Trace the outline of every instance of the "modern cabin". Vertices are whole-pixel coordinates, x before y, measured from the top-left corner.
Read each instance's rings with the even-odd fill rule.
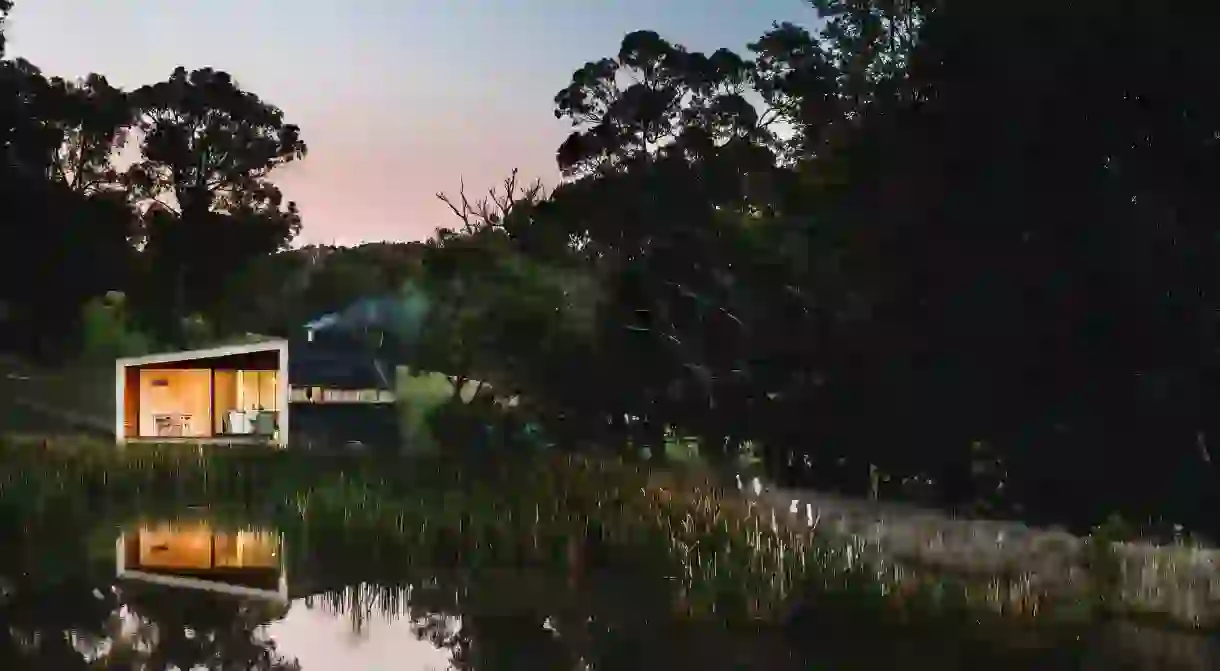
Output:
[[[115,434],[118,444],[146,442],[169,443],[289,446],[290,435],[296,445],[364,443],[396,439],[398,435],[394,408],[393,377],[358,347],[304,340],[266,339],[256,342],[117,359],[115,388],[116,400]]]
[[[197,522],[182,524],[146,524],[120,535],[116,543],[116,575],[121,580],[130,580],[172,587],[204,590],[233,595],[263,598],[288,603],[289,597],[282,533],[268,529],[250,529],[238,531],[219,531],[203,520]]]
[[[265,341],[117,359],[116,364],[116,413],[115,434],[118,443],[144,442],[220,442],[286,445],[289,429],[289,349],[287,340],[271,339]]]

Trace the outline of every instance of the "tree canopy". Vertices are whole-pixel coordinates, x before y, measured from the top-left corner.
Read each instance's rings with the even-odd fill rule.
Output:
[[[80,345],[76,333],[84,303],[114,290],[130,293],[138,325],[170,343],[181,339],[186,318],[196,314],[213,321],[221,316],[232,276],[244,274],[254,261],[286,248],[301,228],[300,212],[294,203],[286,202],[270,178],[273,169],[306,155],[298,126],[285,122],[283,112],[240,86],[229,74],[209,68],[176,68],[166,80],[123,92],[100,74],[89,74],[77,82],[44,75],[37,67],[21,59],[0,61],[0,93],[5,99],[0,143],[7,149],[0,179],[7,234],[15,243],[5,247],[3,303],[8,346],[52,359]],[[133,165],[121,160],[117,152],[130,142],[140,149]],[[0,12],[12,9],[5,1]]]
[[[1164,515],[1204,525],[1216,508],[1215,419],[1217,238],[1211,204],[1219,157],[1220,101],[1206,82],[1218,64],[1201,33],[1174,20],[1175,4],[986,5],[953,1],[816,0],[821,30],[779,23],[741,53],[697,53],[647,30],[629,33],[617,53],[581,66],[555,97],[555,114],[574,126],[556,158],[568,179],[491,238],[486,229],[443,234],[432,243],[448,260],[427,271],[488,273],[499,263],[586,281],[579,328],[556,335],[539,315],[529,329],[500,322],[499,313],[543,314],[531,303],[564,299],[498,276],[487,286],[474,340],[451,340],[466,355],[482,351],[486,374],[504,374],[574,441],[660,446],[668,430],[699,437],[704,454],[732,456],[744,442],[762,447],[773,472],[790,482],[865,492],[876,468],[893,483],[933,481],[941,503],[962,507],[1002,493],[1009,513],[1087,526],[1115,509],[1140,520]],[[999,458],[1007,475],[998,492],[977,477],[981,461]]]
[[[6,347],[39,351],[65,349],[84,302],[115,289],[131,292],[134,319],[161,338],[173,339],[184,316],[202,314],[221,330],[282,333],[367,295],[428,296],[425,326],[405,339],[376,339],[401,362],[447,374],[456,386],[487,381],[568,450],[594,446],[662,459],[667,436],[695,436],[706,459],[727,460],[751,446],[783,482],[865,493],[884,472],[890,494],[906,496],[909,483],[931,483],[937,503],[963,508],[998,495],[1011,514],[1088,526],[1112,511],[1207,526],[1220,502],[1213,446],[1220,430],[1212,410],[1220,401],[1220,230],[1214,216],[1220,161],[1220,96],[1210,84],[1218,59],[1204,32],[1207,21],[1183,22],[1180,3],[981,3],[964,0],[808,0],[820,13],[819,28],[778,23],[742,51],[696,52],[648,30],[625,35],[618,52],[578,67],[554,97],[554,115],[573,127],[555,155],[565,179],[551,191],[510,180],[484,200],[446,198],[457,218],[428,242],[289,249],[302,218],[271,182],[276,167],[306,156],[300,130],[278,109],[215,69],[176,69],[166,80],[125,93],[95,74],[73,83],[47,77],[21,59],[1,61],[1,205],[12,244],[0,266]],[[114,148],[134,141],[141,157],[129,170],[115,166]],[[999,460],[1005,480],[986,484],[976,474]],[[31,285],[56,292],[54,301],[29,293]]]

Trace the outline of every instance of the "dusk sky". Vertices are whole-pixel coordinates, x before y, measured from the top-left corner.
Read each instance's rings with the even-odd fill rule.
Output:
[[[74,78],[97,71],[125,89],[166,78],[176,66],[217,68],[231,72],[241,85],[285,110],[288,121],[300,125],[311,155],[274,176],[286,195],[300,204],[304,220],[301,242],[353,244],[362,240],[419,240],[453,221],[435,192],[455,193],[463,177],[469,192],[485,192],[518,167],[524,179],[558,180],[553,153],[570,128],[553,117],[552,98],[583,62],[615,54],[625,32],[648,28],[691,49],[709,51],[723,46],[740,50],[780,19],[811,25],[816,13],[800,0],[179,0],[17,0],[8,30],[9,56],[27,58],[50,75]]]

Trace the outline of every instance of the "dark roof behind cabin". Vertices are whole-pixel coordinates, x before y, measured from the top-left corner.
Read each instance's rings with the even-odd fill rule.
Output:
[[[289,376],[294,386],[322,386],[352,389],[388,389],[393,387],[394,372],[391,366],[378,362],[374,352],[363,340],[363,333],[371,329],[380,331],[390,338],[401,337],[404,324],[418,325],[423,308],[391,296],[379,296],[362,299],[337,312],[319,316],[306,324],[303,330],[313,330],[313,337],[296,337],[290,341]]]
[[[393,385],[393,372],[380,365],[368,350],[355,343],[346,346],[333,342],[309,342],[304,339],[295,339],[290,343],[289,378],[293,386],[319,386],[342,389],[390,389]]]

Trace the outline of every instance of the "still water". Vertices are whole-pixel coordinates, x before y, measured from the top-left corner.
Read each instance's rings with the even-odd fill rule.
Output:
[[[1129,628],[1102,627],[1070,641],[967,650],[961,643],[916,626],[888,631],[852,628],[841,605],[799,616],[787,625],[731,626],[676,617],[669,580],[653,567],[624,564],[574,571],[488,564],[474,555],[424,563],[399,539],[343,527],[287,527],[250,511],[192,508],[103,519],[76,510],[35,517],[0,514],[0,669],[218,670],[241,669],[330,671],[624,669],[938,669],[1205,669],[1207,662],[1189,651],[1150,658],[1130,644],[1149,635]],[[1196,645],[1187,637],[1153,644],[1167,648]]]
[[[626,572],[562,576],[524,567],[410,565],[407,550],[377,536],[280,529],[226,512],[223,522],[201,509],[169,517],[149,516],[82,526],[4,519],[4,552],[0,559],[0,669],[268,669],[351,670],[665,668],[694,664],[702,668],[806,668],[779,631],[728,631],[710,624],[683,627],[665,619],[664,588]]]

